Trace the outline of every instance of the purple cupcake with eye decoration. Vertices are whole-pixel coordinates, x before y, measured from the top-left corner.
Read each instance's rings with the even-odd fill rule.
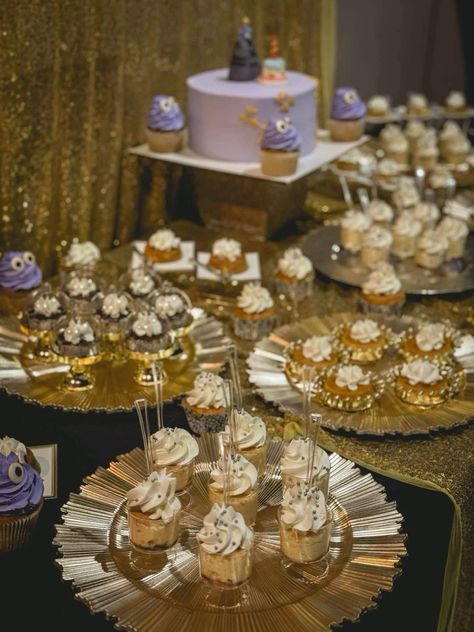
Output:
[[[366,110],[366,106],[355,89],[347,87],[341,87],[336,90],[333,101],[328,127],[333,141],[337,141],[348,142],[358,140],[362,135],[364,126]]]
[[[42,281],[42,272],[36,262],[35,256],[31,252],[25,251],[10,251],[0,254],[0,297],[1,311],[16,314],[21,311],[31,291],[39,287]]]
[[[32,531],[36,523],[43,504],[43,483],[39,474],[28,461],[28,455],[26,447],[14,438],[5,437],[0,440],[0,552],[8,552],[18,549],[29,541]]]
[[[184,130],[185,122],[183,114],[178,104],[173,97],[165,95],[157,95],[153,97],[149,110],[147,118],[146,138],[151,150],[157,152],[166,153],[178,151],[183,147],[184,139]]]
[[[272,118],[265,126],[261,143],[261,169],[263,174],[275,177],[290,175],[296,171],[301,143],[301,137],[298,131],[287,116],[280,118]]]

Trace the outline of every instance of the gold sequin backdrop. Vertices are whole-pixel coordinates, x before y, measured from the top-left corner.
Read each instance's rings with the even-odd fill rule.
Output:
[[[54,270],[57,257],[55,247],[75,237],[92,239],[103,249],[131,239],[138,229],[136,210],[136,159],[127,156],[127,148],[143,141],[143,126],[150,97],[158,92],[174,94],[184,104],[186,76],[203,70],[227,65],[241,16],[250,15],[260,56],[264,54],[268,34],[278,33],[290,68],[322,77],[321,91],[324,105],[331,81],[334,14],[334,0],[3,0],[0,15],[0,187],[1,231],[0,248],[26,248],[34,251],[47,272]]]

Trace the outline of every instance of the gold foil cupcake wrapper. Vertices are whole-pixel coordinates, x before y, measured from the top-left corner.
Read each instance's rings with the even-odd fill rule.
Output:
[[[329,392],[324,388],[324,382],[327,376],[333,375],[344,365],[340,364],[333,367],[327,372],[325,376],[321,376],[315,384],[314,393],[314,397],[325,406],[335,409],[349,412],[366,410],[372,407],[376,400],[382,397],[387,381],[385,375],[377,375],[372,372],[366,372],[365,375],[369,377],[373,392],[360,395],[355,397],[351,397]]]
[[[344,349],[346,349],[350,354],[351,361],[358,363],[371,363],[381,359],[388,349],[399,344],[399,336],[394,333],[388,326],[378,323],[381,335],[384,339],[384,342],[376,347],[364,348],[363,345],[352,347],[344,343],[341,338],[344,332],[348,330],[349,326],[345,325],[340,325],[336,330],[336,335]],[[353,341],[356,343],[359,341]]]
[[[460,367],[456,368],[450,365],[443,365],[439,368],[439,372],[443,378],[447,380],[447,385],[442,389],[433,388],[427,391],[426,385],[410,385],[408,381],[406,385],[401,383],[397,379],[400,375],[401,369],[403,365],[398,365],[391,370],[389,379],[397,396],[403,401],[416,406],[422,406],[427,408],[431,408],[445,402],[454,397],[461,391],[465,384],[466,378],[464,370]]]

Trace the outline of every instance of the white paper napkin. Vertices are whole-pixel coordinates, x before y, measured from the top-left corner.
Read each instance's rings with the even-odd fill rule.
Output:
[[[261,280],[261,272],[259,254],[256,252],[246,252],[244,254],[247,264],[247,269],[240,273],[230,275],[231,280],[242,281]],[[197,266],[197,278],[203,280],[213,280],[220,281],[219,276],[211,272],[204,268]],[[210,252],[198,252],[197,259],[202,264],[207,265],[210,258]]]

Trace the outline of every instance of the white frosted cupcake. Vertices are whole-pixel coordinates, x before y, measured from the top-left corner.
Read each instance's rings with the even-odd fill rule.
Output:
[[[416,251],[416,246],[418,238],[422,232],[423,226],[419,220],[415,218],[413,211],[409,210],[403,210],[400,214],[392,228],[392,234],[393,240],[392,249],[392,253],[401,259],[405,259],[414,256]]]
[[[262,419],[256,416],[251,415],[244,410],[239,411],[234,411],[235,429],[235,449],[237,453],[243,455],[257,470],[259,477],[264,474],[266,466],[266,461],[267,447],[266,443],[267,433],[266,426]],[[230,435],[230,428],[226,426],[225,431],[227,435]]]
[[[133,545],[139,548],[149,550],[166,548],[172,546],[178,538],[179,532],[179,523],[181,511],[181,503],[175,495],[175,478],[167,475],[166,470],[158,472],[152,472],[147,479],[126,493],[128,512],[129,537]]]
[[[391,183],[397,180],[401,174],[402,170],[400,164],[388,158],[385,158],[379,162],[376,168],[374,176],[376,180],[382,183]]]
[[[414,156],[414,163],[416,167],[421,167],[428,171],[433,170],[437,165],[439,157],[439,152],[436,141],[436,138],[433,139],[431,135],[426,131],[425,134],[419,139]]]
[[[403,136],[402,130],[400,126],[393,123],[389,123],[381,130],[379,138],[383,148],[386,149],[389,144],[393,141],[397,139],[401,136]]]
[[[453,176],[451,171],[444,166],[438,165],[431,173],[428,178],[428,182],[430,187],[434,190],[438,198],[446,195],[449,191],[454,182]]]
[[[345,153],[337,159],[335,163],[338,168],[345,171],[358,171],[360,162],[364,155],[358,148],[355,148]]]
[[[74,239],[67,252],[62,259],[60,263],[61,268],[66,271],[70,271],[74,269],[82,269],[93,270],[99,262],[101,255],[99,248],[91,241],[78,242],[80,241]]]
[[[373,362],[381,358],[388,347],[390,342],[391,333],[388,329],[369,318],[362,318],[349,325],[342,327],[339,334],[341,343],[350,354],[351,360],[355,362]]]
[[[448,247],[448,242],[446,238],[434,230],[426,230],[419,240],[417,245],[417,249],[415,255],[415,263],[421,267],[432,269],[439,267],[443,263]]]
[[[156,471],[166,469],[169,475],[174,476],[176,481],[176,491],[181,491],[187,487],[191,481],[193,474],[194,460],[199,452],[198,444],[192,435],[184,429],[178,428],[162,428],[151,436],[151,442],[153,458],[153,464]]]
[[[159,263],[176,261],[180,259],[182,255],[180,238],[176,236],[172,230],[168,229],[160,229],[151,235],[146,244],[144,254],[149,261]]]
[[[387,97],[383,95],[373,95],[367,103],[367,115],[375,117],[384,117],[388,115],[390,111],[390,105],[389,101]]]
[[[415,219],[419,221],[422,225],[423,229],[430,229],[434,228],[440,217],[440,211],[437,205],[432,202],[422,201],[418,202],[413,209],[413,215]]]
[[[410,150],[413,154],[416,151],[417,145],[420,139],[423,135],[426,129],[425,125],[422,121],[416,120],[409,120],[404,130],[405,137],[407,138],[409,144]]]
[[[347,250],[353,253],[358,253],[361,249],[363,236],[371,226],[372,222],[369,216],[362,212],[353,210],[346,211],[346,213],[341,222],[341,230],[340,235],[341,245]]]
[[[212,243],[211,255],[209,261],[210,266],[226,274],[235,274],[243,272],[247,269],[247,261],[240,242],[231,238],[221,238]]]
[[[463,256],[469,231],[467,224],[461,220],[445,216],[437,227],[436,232],[447,239],[448,245],[445,255],[446,259],[459,258]]]
[[[447,201],[443,207],[443,211],[444,215],[458,219],[464,222],[469,225],[474,218],[474,206],[470,206],[462,203],[456,199],[452,199]]]
[[[402,181],[392,195],[392,202],[398,210],[401,210],[414,207],[420,200],[419,192],[415,184],[409,181]]]
[[[454,140],[458,137],[464,135],[461,128],[457,122],[448,120],[444,123],[443,127],[439,133],[439,145],[443,158],[445,158],[445,151],[450,142]]]
[[[302,379],[303,370],[305,366],[309,366],[318,372],[323,372],[338,362],[341,352],[340,346],[335,338],[327,336],[312,336],[303,341],[301,340],[289,345],[286,352],[290,373],[295,375],[298,379]]]
[[[182,401],[182,405],[185,411],[188,423],[192,431],[198,434],[205,432],[219,432],[224,430],[226,418],[226,408],[223,379],[219,376],[208,372],[202,372],[196,378],[192,389],[184,397]]]
[[[281,461],[281,471],[282,485],[284,490],[289,487],[292,487],[298,483],[303,483],[307,480],[308,466],[308,461],[311,457],[311,452],[313,445],[309,439],[298,438],[293,440],[285,446],[284,452]],[[327,496],[329,487],[330,463],[327,453],[319,446],[317,446],[315,455],[314,464],[311,482],[311,486],[317,487]]]
[[[366,210],[366,212],[371,219],[374,224],[381,226],[385,228],[388,228],[392,221],[394,216],[393,208],[386,202],[380,199],[373,199],[369,204]]]
[[[370,268],[374,268],[379,263],[388,260],[393,239],[391,234],[388,230],[378,226],[372,226],[365,235],[362,242],[361,257],[363,264]]]
[[[256,467],[251,463],[241,454],[234,454],[229,460],[228,468],[230,475],[227,479],[229,503],[234,509],[242,515],[247,525],[251,526],[256,523],[257,513],[257,506],[258,492],[257,485],[258,473]],[[215,468],[211,471],[210,476],[208,492],[211,505],[216,503],[222,504],[224,500],[224,489],[225,479],[224,462],[221,458]]]
[[[288,248],[278,262],[275,278],[276,289],[278,293],[287,294],[294,292],[297,300],[300,300],[308,296],[312,293],[314,277],[314,272],[311,260],[303,254],[300,248]]]
[[[393,266],[387,263],[381,263],[372,271],[362,286],[361,297],[362,308],[365,313],[380,313],[388,315],[399,315],[405,302],[406,296],[402,288],[400,280],[396,275]]]
[[[385,155],[387,159],[391,159],[400,164],[404,165],[408,163],[409,151],[409,144],[403,133],[400,131],[399,135],[394,136],[384,143]]]
[[[408,95],[407,106],[407,114],[410,116],[426,116],[429,111],[428,101],[424,95],[420,93],[412,93]]]
[[[202,577],[215,584],[227,586],[237,586],[249,579],[252,569],[252,556],[254,541],[253,531],[247,526],[243,517],[231,506],[216,503],[208,514],[204,517],[203,526],[196,536],[198,542],[200,573]]]
[[[268,290],[258,283],[246,283],[237,299],[237,304],[234,309],[233,318],[233,329],[235,334],[239,337],[248,340],[257,340],[266,335],[272,330],[275,324],[274,306],[274,302]]]
[[[317,561],[328,553],[332,526],[332,513],[326,502],[326,497],[319,489],[300,484],[286,490],[284,494],[280,509],[278,514],[280,530],[280,545],[282,553],[289,559],[298,563],[308,563]]]
[[[460,113],[465,111],[467,107],[465,95],[460,91],[450,91],[448,95],[445,100],[444,107],[445,111],[451,113]]]
[[[447,163],[454,164],[460,164],[464,162],[471,151],[471,145],[468,139],[462,134],[451,139],[444,145],[443,154]]]

